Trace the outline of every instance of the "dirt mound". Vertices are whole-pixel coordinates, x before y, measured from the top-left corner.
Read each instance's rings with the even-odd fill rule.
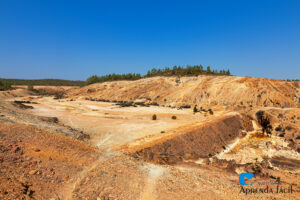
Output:
[[[22,97],[30,95],[30,92],[26,89],[12,89],[14,90],[0,91],[0,100],[6,100],[12,98],[18,97]]]
[[[300,100],[300,87],[299,82],[288,82],[280,80],[257,78],[226,76],[206,76],[202,75],[197,77],[184,77],[180,79],[180,82],[176,81],[176,77],[161,77],[147,78],[135,81],[120,81],[95,84],[81,88],[69,91],[69,96],[82,97],[89,97],[115,101],[119,100],[128,101],[139,99],[145,99],[149,101],[158,103],[160,105],[174,105],[179,106],[188,104],[193,105],[227,105],[264,106],[287,107],[298,107]]]
[[[249,126],[249,122],[245,123],[245,121],[251,120],[238,114],[230,114],[225,116],[219,117],[203,124],[184,131],[178,134],[173,134],[144,144],[133,146],[129,146],[129,148],[125,150],[131,155],[135,157],[141,157],[147,161],[162,164],[173,164],[183,160],[196,160],[200,158],[207,158],[212,156],[223,149],[235,139],[241,135],[242,130],[250,130],[254,127]]]
[[[99,155],[94,148],[62,135],[55,135],[37,128],[30,126],[7,122],[0,120],[0,163],[1,167],[0,178],[0,199],[52,199],[50,198],[60,199],[64,197],[64,191],[61,190],[62,187],[72,183],[76,178],[77,174],[84,170],[86,166],[91,165]]]

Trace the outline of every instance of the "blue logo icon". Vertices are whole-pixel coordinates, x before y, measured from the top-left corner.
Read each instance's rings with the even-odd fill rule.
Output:
[[[248,185],[245,181],[245,178],[250,179],[254,177],[254,174],[252,173],[241,173],[239,176],[239,183],[242,185]],[[253,181],[250,185],[253,185],[254,182]]]

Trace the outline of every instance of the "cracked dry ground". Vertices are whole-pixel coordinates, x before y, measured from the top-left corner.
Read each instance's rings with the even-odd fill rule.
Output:
[[[288,155],[292,152],[297,152],[291,149],[290,143],[285,146],[280,137],[272,136],[277,143],[272,144],[271,137],[255,137],[257,127],[242,133],[235,133],[239,136],[232,139],[228,136],[224,137],[212,137],[215,142],[213,155],[210,159],[200,154],[207,152],[199,146],[199,152],[190,148],[185,148],[185,144],[196,145],[195,135],[212,132],[219,127],[226,129],[228,123],[232,126],[240,126],[237,122],[231,123],[232,119],[240,119],[242,115],[234,113],[225,113],[214,108],[215,116],[192,115],[190,111],[179,111],[175,109],[151,107],[147,108],[119,108],[113,104],[99,103],[80,100],[54,100],[50,97],[32,97],[31,101],[39,104],[31,104],[33,109],[21,109],[12,104],[14,97],[7,101],[1,101],[0,126],[0,199],[84,199],[107,200],[115,199],[134,200],[160,199],[164,200],[203,199],[299,199],[299,185],[299,171],[298,160],[288,165],[293,169],[271,167],[265,163],[264,157],[265,147],[258,147],[265,145],[264,140],[268,142],[268,148],[280,155]],[[241,171],[255,172],[255,182],[273,182],[280,176],[281,187],[287,188],[293,183],[295,192],[291,194],[248,194],[240,193],[241,189],[238,180],[238,176]],[[251,142],[251,149],[260,148],[258,158],[249,153],[244,155],[249,147],[248,142]],[[149,112],[153,108],[160,118],[157,122],[149,121]],[[169,157],[158,157],[167,143],[178,147],[173,149],[169,147],[165,152]],[[226,159],[235,156],[250,163],[237,163]],[[229,147],[231,143],[233,148],[223,151],[218,138]],[[91,137],[83,137],[84,141],[77,140],[82,130]],[[36,117],[37,112],[43,115],[51,116],[46,123],[47,117]],[[169,120],[174,113],[180,118],[175,121]],[[187,134],[180,136],[175,130],[185,131]],[[105,134],[114,126],[116,133]],[[58,116],[58,123],[50,120],[53,116]],[[97,135],[95,130],[102,128],[103,133]],[[112,123],[109,128],[99,122]],[[116,132],[120,127],[128,132]],[[298,132],[285,132],[291,136]],[[148,134],[142,135],[139,130],[143,130]],[[189,121],[193,121],[194,127],[190,126]],[[245,134],[250,136],[246,142]],[[282,145],[282,149],[278,149],[277,145]],[[127,119],[122,118],[125,112]],[[296,121],[296,129],[300,122]],[[194,125],[197,120],[202,122]],[[199,129],[204,132],[194,132]],[[159,131],[165,129],[165,134]],[[205,149],[210,149],[204,143]],[[207,140],[205,136],[200,139]],[[177,152],[178,148],[183,152]],[[286,162],[281,160],[281,164]]]

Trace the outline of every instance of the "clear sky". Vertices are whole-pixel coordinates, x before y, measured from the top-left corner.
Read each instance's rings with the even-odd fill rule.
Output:
[[[76,0],[69,1],[59,0],[0,0],[0,78],[24,78],[28,79],[49,78],[59,78],[75,80],[84,80],[89,76],[94,74],[101,75],[112,73],[126,73],[133,72],[145,74],[148,69],[155,67],[160,68],[167,66],[193,64],[209,65],[214,69],[229,68],[234,75],[287,79],[295,79],[300,77],[300,1],[285,0],[277,1],[252,0],[222,1],[213,0],[195,1],[138,0],[134,1],[124,0],[120,1],[108,0],[104,1]]]

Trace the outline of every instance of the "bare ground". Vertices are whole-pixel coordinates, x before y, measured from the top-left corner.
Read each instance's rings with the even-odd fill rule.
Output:
[[[76,89],[69,88],[65,99],[53,99],[53,96],[38,96],[24,89],[0,93],[0,160],[1,166],[0,177],[1,181],[0,192],[0,199],[141,199],[285,199],[299,199],[299,171],[300,167],[299,144],[299,110],[294,100],[284,97],[281,102],[295,107],[281,108],[277,106],[253,106],[241,107],[240,103],[235,106],[222,104],[205,106],[205,111],[193,113],[193,106],[188,109],[176,109],[185,102],[168,98],[165,104],[160,106],[148,105],[121,107],[114,102],[84,100],[96,92],[90,89],[98,88],[94,85],[86,88]],[[266,185],[258,185],[258,183],[280,181],[280,186],[287,189],[293,183],[293,193],[272,193],[246,194],[242,192],[238,179],[240,172],[254,172],[255,187],[265,189]],[[264,135],[255,115],[259,110],[263,110],[270,120],[273,127],[271,136]],[[123,97],[121,92],[117,99],[126,101],[134,96]],[[187,88],[195,80],[182,80]],[[250,82],[246,80],[247,85],[260,84],[263,80]],[[16,105],[15,100],[24,102],[25,107]],[[289,87],[280,82],[276,87]],[[107,94],[97,95],[92,98],[101,98]],[[157,114],[157,120],[152,120],[152,114]],[[213,110],[213,114],[207,112],[208,107]],[[277,81],[265,80],[274,85]],[[233,82],[242,80],[238,78],[232,78]],[[136,92],[136,99],[142,99]],[[159,103],[164,104],[163,96]],[[204,84],[200,87],[211,87]],[[269,187],[276,189],[275,185]],[[149,90],[148,97],[152,94]],[[174,101],[174,106],[169,104]],[[175,121],[171,116],[176,116]]]

